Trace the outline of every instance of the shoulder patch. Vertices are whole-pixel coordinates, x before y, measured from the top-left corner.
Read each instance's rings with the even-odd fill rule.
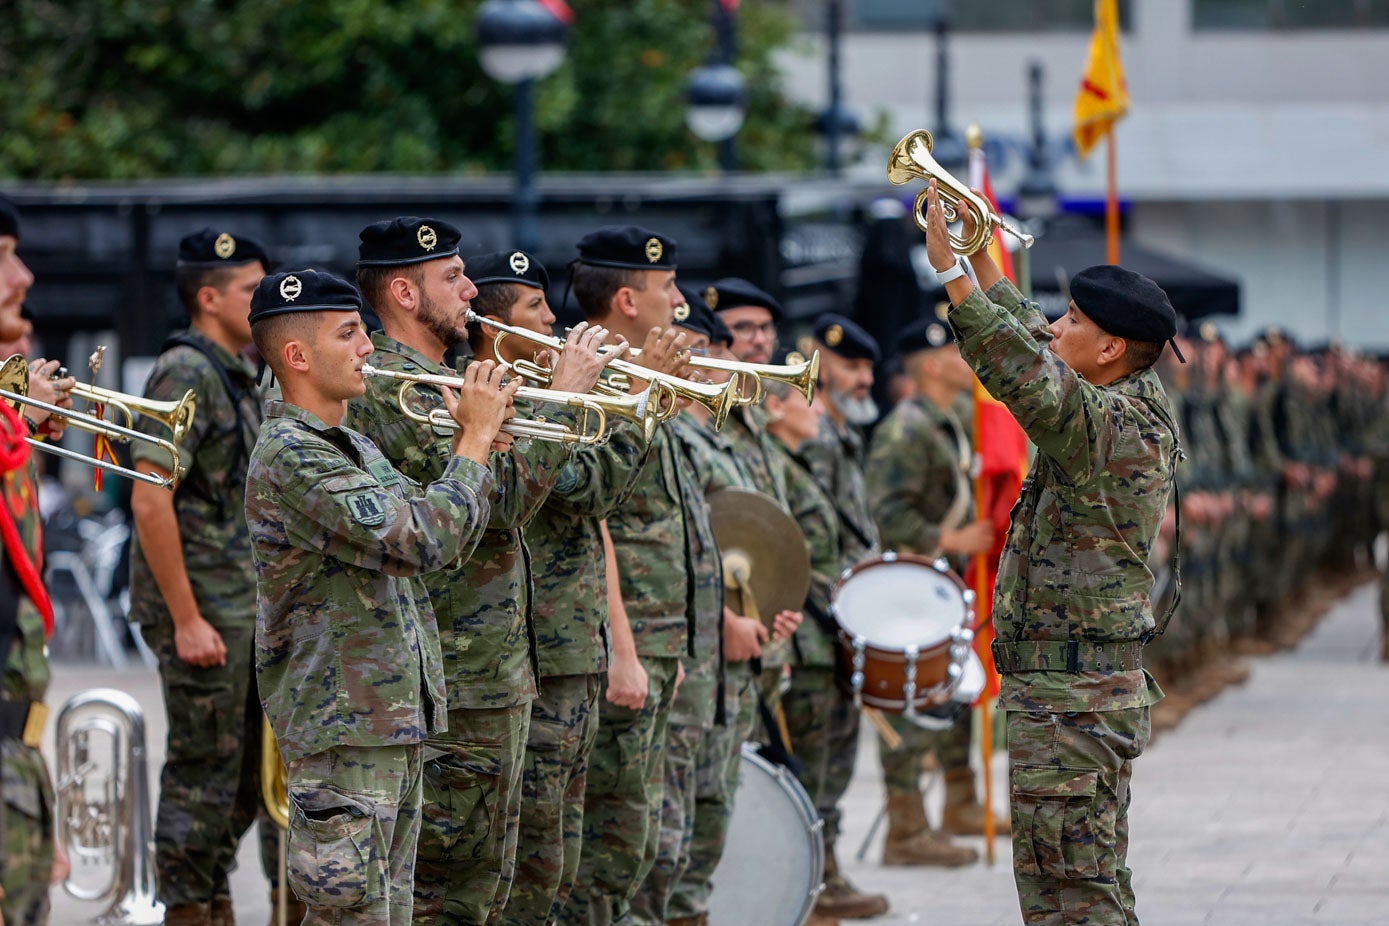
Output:
[[[399,474],[387,459],[380,458],[370,462],[366,468],[368,473],[382,486],[386,488],[391,488],[399,482]]]
[[[365,491],[349,495],[346,501],[354,519],[359,523],[368,527],[377,527],[382,525],[386,518],[386,513],[380,504],[377,491]]]

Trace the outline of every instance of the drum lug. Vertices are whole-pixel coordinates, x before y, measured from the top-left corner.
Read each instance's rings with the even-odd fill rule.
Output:
[[[916,714],[915,701],[917,689],[916,679],[917,675],[917,663],[919,656],[919,649],[914,645],[907,646],[904,653],[905,663],[904,667],[905,677],[903,688],[904,705],[903,714],[904,719],[911,721]]]
[[[933,566],[938,572],[945,573],[949,573],[951,570],[950,561],[945,557],[940,557],[933,561]]]
[[[851,676],[851,685],[855,709],[862,709],[862,693],[865,682],[865,675],[864,670],[866,659],[866,650],[867,642],[864,637],[856,635],[852,640],[853,655],[852,660],[853,672]]]
[[[963,599],[968,608],[972,611],[977,599],[976,593],[971,589],[966,589],[962,594]]]
[[[886,551],[881,556],[882,562],[889,563],[896,562],[898,558],[898,553],[895,551]]]

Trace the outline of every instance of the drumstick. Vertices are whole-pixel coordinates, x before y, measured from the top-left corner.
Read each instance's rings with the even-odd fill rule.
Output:
[[[871,707],[863,707],[861,710],[863,715],[873,725],[889,751],[895,751],[901,747],[902,740],[899,734],[893,729],[879,710]]]

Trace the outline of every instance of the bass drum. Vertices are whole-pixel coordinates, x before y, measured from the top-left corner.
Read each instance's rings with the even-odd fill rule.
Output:
[[[822,824],[808,794],[789,770],[761,758],[754,743],[743,744],[738,785],[724,854],[713,875],[708,917],[708,926],[801,926],[806,921],[823,886],[824,850]]]

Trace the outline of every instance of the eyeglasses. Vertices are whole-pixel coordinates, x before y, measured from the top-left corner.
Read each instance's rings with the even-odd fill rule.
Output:
[[[774,322],[768,322],[760,324],[747,321],[732,324],[729,327],[736,337],[749,339],[759,334],[763,334],[770,338],[776,335],[776,327]]]

